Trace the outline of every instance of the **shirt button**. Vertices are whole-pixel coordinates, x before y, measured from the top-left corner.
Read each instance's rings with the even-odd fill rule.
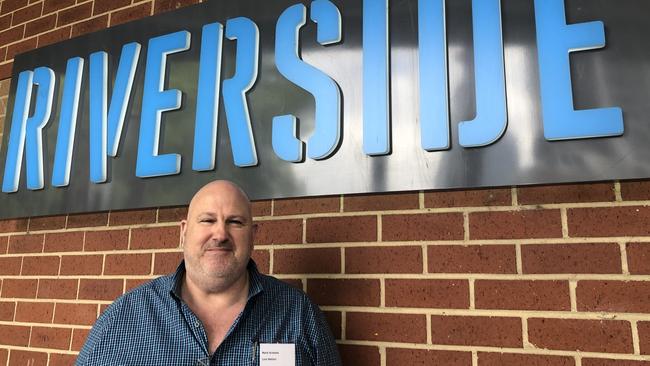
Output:
[[[197,329],[200,325],[199,322],[195,322],[194,325]]]

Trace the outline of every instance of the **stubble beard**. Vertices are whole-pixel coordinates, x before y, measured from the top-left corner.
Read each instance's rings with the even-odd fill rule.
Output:
[[[186,259],[186,270],[189,277],[194,283],[205,291],[210,292],[217,292],[230,286],[243,276],[246,270],[246,263],[241,263],[240,259],[231,252],[226,256],[222,258],[207,258],[210,254],[203,250],[199,256],[188,256]]]

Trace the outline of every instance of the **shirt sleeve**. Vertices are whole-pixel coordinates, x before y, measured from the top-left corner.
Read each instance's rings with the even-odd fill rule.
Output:
[[[103,314],[102,313],[93,326],[78,356],[75,365],[78,366],[85,366],[98,365],[97,362],[103,359],[102,353],[104,352],[102,345],[105,341],[105,340],[114,318],[114,312],[117,305],[115,302],[114,304],[105,310]]]
[[[306,319],[308,334],[308,342],[311,348],[310,353],[312,356],[311,362],[313,366],[341,366],[342,364],[336,343],[325,317],[318,307],[307,298],[305,298],[307,308]]]

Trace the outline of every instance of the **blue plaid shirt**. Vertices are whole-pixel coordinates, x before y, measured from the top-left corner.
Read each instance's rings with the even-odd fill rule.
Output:
[[[209,352],[206,332],[200,320],[180,298],[180,291],[185,269],[183,261],[174,274],[158,278],[120,297],[100,316],[90,333],[77,359],[77,365],[110,366],[125,365],[134,366],[157,365],[190,366],[201,365],[259,365],[259,343],[294,343],[296,351],[296,366],[337,366],[341,363],[334,339],[324,318],[318,307],[311,302],[304,293],[272,277],[260,274],[251,259],[248,267],[250,282],[248,299],[245,308],[232,325],[223,341],[211,356]]]

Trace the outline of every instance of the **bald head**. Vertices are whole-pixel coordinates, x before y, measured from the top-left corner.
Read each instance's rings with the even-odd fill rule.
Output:
[[[205,202],[216,199],[221,200],[231,200],[238,206],[240,206],[246,210],[248,218],[251,218],[251,204],[248,196],[244,190],[233,182],[226,180],[215,180],[205,185],[197,191],[190,202],[188,210],[188,218],[194,213],[199,206],[203,206]]]

